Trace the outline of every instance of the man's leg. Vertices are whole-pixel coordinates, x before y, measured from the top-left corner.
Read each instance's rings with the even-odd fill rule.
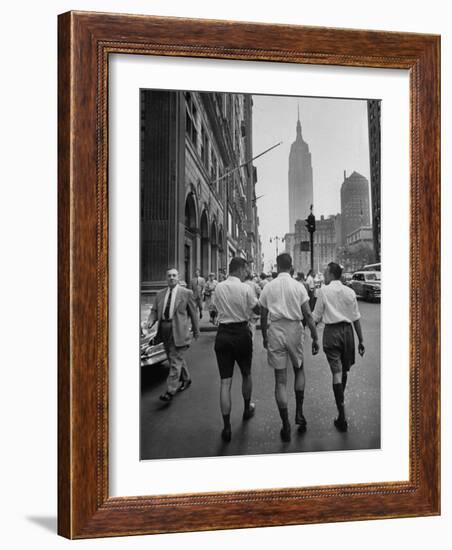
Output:
[[[348,427],[347,422],[345,417],[344,396],[344,392],[342,380],[342,369],[338,372],[333,372],[333,391],[338,411],[338,418],[333,422],[338,430],[343,432],[347,431]]]
[[[231,336],[227,331],[223,330],[220,325],[216,338],[214,347],[220,376],[220,408],[223,418],[223,422],[224,426],[221,435],[223,441],[228,442],[231,440],[231,425],[230,421],[231,405],[231,390],[234,362],[234,358],[230,340]]]
[[[345,370],[343,370],[342,373],[342,380],[341,380],[344,393],[345,393],[346,386],[348,377],[348,372]]]
[[[233,344],[235,352],[235,358],[240,369],[242,377],[242,394],[244,402],[244,407],[243,420],[249,420],[254,415],[255,409],[255,404],[251,402],[252,388],[252,378],[251,371],[253,347],[251,329],[247,328],[235,338]]]
[[[287,368],[282,369],[275,369],[275,397],[282,423],[282,428],[280,434],[282,439],[287,442],[291,440],[290,425],[288,417],[287,394]]]
[[[185,359],[185,353],[187,346],[182,348],[176,348],[180,350],[181,362],[181,366],[180,379],[179,377],[180,384],[177,391],[185,391],[191,384],[191,379],[187,363]]]
[[[230,422],[231,404],[231,393],[232,377],[228,378],[222,378],[220,388],[220,405],[221,411],[223,418],[224,427],[221,435],[223,440],[227,442],[231,441],[231,426]]]
[[[180,385],[180,379],[184,376],[182,373],[185,364],[185,370],[188,379],[188,371],[183,354],[186,348],[176,348],[173,341],[169,346],[169,356],[170,368],[168,377],[167,382],[167,390],[172,396],[176,393]]]
[[[298,426],[298,431],[301,433],[305,432],[307,423],[303,413],[304,392],[305,388],[305,376],[304,365],[302,361],[299,368],[294,368],[294,388],[296,400],[296,410],[295,421]]]

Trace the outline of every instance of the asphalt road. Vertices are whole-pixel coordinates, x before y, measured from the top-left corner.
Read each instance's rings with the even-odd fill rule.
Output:
[[[225,444],[221,439],[222,419],[219,406],[219,378],[214,351],[215,332],[203,332],[186,354],[193,382],[189,389],[177,395],[169,405],[161,402],[158,396],[166,390],[167,366],[151,367],[142,370],[141,385],[141,459],[195,457],[316,451],[375,449],[380,447],[380,304],[360,302],[366,351],[363,359],[356,353],[357,361],[350,373],[345,398],[349,429],[347,433],[339,433],[333,425],[336,409],[332,389],[331,374],[323,351],[313,358],[310,351],[310,337],[308,329],[305,338],[305,357],[306,383],[304,413],[308,423],[307,433],[299,435],[293,421],[295,410],[295,400],[293,392],[293,373],[289,372],[289,413],[292,425],[292,441],[284,444],[279,437],[280,421],[274,397],[274,374],[267,364],[260,331],[256,333],[253,358],[253,400],[256,404],[256,415],[248,421],[242,422],[243,403],[241,396],[241,378],[239,368],[235,368],[232,391],[233,401],[231,418],[232,428],[232,442]],[[319,328],[320,338],[324,329]]]

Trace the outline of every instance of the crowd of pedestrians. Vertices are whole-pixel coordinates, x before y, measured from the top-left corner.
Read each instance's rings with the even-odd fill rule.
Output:
[[[338,413],[333,425],[342,433],[348,430],[344,401],[344,397],[349,370],[355,361],[355,332],[358,339],[358,354],[363,355],[365,350],[356,294],[341,282],[342,268],[335,262],[328,264],[324,274],[324,285],[317,289],[312,269],[305,278],[303,273],[294,274],[291,255],[284,253],[277,256],[277,271],[270,274],[252,275],[244,258],[234,257],[230,262],[228,276],[222,275],[218,282],[213,272],[205,279],[197,269],[187,288],[179,284],[179,274],[175,268],[167,271],[167,288],[157,293],[148,321],[148,327],[159,322],[158,335],[164,344],[170,366],[166,392],[159,398],[169,403],[177,392],[186,390],[192,382],[184,355],[190,344],[192,334],[195,340],[199,335],[199,321],[207,310],[210,322],[218,327],[214,346],[220,381],[220,408],[223,420],[222,438],[226,443],[232,439],[231,412],[231,391],[234,368],[237,363],[242,378],[243,422],[251,419],[257,411],[252,398],[253,387],[252,370],[253,343],[259,321],[269,368],[274,372],[275,401],[281,422],[280,438],[286,442],[291,440],[291,419],[288,408],[288,369],[292,367],[294,374],[295,413],[293,419],[300,433],[304,433],[309,425],[303,410],[304,397],[307,386],[305,371],[305,330],[309,330],[312,355],[317,355],[320,349],[317,325],[324,322],[322,347],[332,375],[332,389]]]

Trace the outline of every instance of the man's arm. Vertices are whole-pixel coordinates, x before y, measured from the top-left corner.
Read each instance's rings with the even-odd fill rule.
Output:
[[[323,294],[321,290],[318,294],[316,302],[314,309],[312,313],[313,320],[315,324],[318,324],[322,319],[324,311],[324,305]]]
[[[354,328],[358,338],[359,343],[358,346],[358,351],[361,356],[363,356],[365,352],[365,348],[363,342],[363,338],[361,325],[359,319],[357,319],[357,320],[353,322]]]
[[[301,307],[304,319],[305,319],[308,326],[310,330],[312,341],[312,354],[315,355],[319,352],[318,336],[315,322],[311,313],[309,305],[309,302],[304,302]]]
[[[267,348],[267,339],[268,317],[268,309],[261,305],[260,308],[260,319],[261,329],[263,340],[263,345],[266,350]]]
[[[362,330],[360,322],[360,314],[358,306],[358,302],[356,297],[357,296],[353,295],[353,311],[352,315],[353,315],[355,319],[353,322],[354,328],[358,338],[359,343],[358,346],[358,351],[361,356],[365,355],[364,354],[365,350],[363,343],[363,339]]]
[[[187,306],[188,314],[191,320],[194,338],[197,339],[199,336],[199,325],[198,316],[194,299],[194,295],[192,291],[188,290],[189,293],[187,302]]]

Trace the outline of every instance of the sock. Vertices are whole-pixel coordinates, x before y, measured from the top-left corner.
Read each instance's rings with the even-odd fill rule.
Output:
[[[344,392],[345,392],[347,381],[348,376],[346,372],[343,372],[342,375],[342,385]]]
[[[230,414],[225,414],[227,415],[223,415],[224,427],[225,428],[229,428],[231,427],[230,420]]]
[[[333,390],[337,407],[338,409],[339,415],[339,419],[343,420],[345,419],[344,402],[344,393],[342,383],[336,383],[338,384],[333,384]]]
[[[301,415],[304,413],[303,412],[304,390],[297,390],[295,391],[296,401],[296,413]]]
[[[279,407],[279,412],[283,425],[284,429],[285,428],[289,426],[288,411],[287,407],[281,408],[283,407]]]

